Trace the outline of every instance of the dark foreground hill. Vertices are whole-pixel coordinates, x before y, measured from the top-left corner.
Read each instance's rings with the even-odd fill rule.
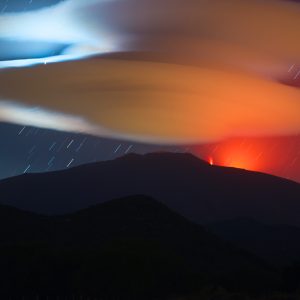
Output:
[[[283,284],[280,272],[255,257],[226,243],[208,232],[200,226],[189,221],[153,199],[143,196],[132,196],[125,198],[114,200],[67,215],[48,217],[26,212],[13,208],[0,206],[0,299],[21,297],[64,296],[72,297],[88,296],[92,299],[155,299],[200,292],[206,286],[216,286],[245,293],[261,293],[276,289]]]
[[[86,165],[63,171],[41,174],[28,174],[0,181],[0,203],[12,205],[22,209],[48,214],[59,214],[71,212],[116,198],[134,194],[142,194],[151,196],[164,203],[169,207],[193,221],[201,223],[237,218],[249,218],[268,223],[300,225],[300,184],[269,175],[239,169],[211,166],[205,162],[189,154],[155,153],[157,154],[138,155],[132,154],[115,160]]]
[[[229,220],[207,224],[206,227],[209,231],[214,233],[221,238],[231,242],[239,247],[248,251],[273,264],[280,265],[290,265],[297,262],[300,262],[300,228],[295,226],[274,224],[267,224],[250,219],[232,219],[234,220]]]

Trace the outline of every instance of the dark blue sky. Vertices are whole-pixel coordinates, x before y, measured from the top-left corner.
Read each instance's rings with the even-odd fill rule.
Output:
[[[145,153],[150,151],[163,150],[179,151],[180,149],[173,147],[152,146],[139,144],[134,144],[130,142],[111,140],[77,134],[66,133],[49,130],[0,123],[0,178],[22,174],[25,170],[28,172],[40,172],[61,169],[89,162],[112,159],[118,156],[132,152]]]

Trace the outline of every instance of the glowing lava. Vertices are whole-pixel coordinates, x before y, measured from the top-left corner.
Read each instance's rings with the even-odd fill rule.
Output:
[[[271,174],[290,179],[300,182],[300,136],[293,136],[289,137],[251,138],[241,138],[229,139],[219,143],[202,145],[195,146],[193,150],[194,154],[201,158],[205,158],[210,165],[215,165],[238,168],[254,171],[258,171]]]

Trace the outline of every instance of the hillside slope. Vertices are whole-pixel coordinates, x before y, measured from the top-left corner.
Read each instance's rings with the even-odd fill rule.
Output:
[[[38,174],[28,174],[0,181],[0,203],[7,204],[23,209],[46,214],[61,214],[75,211],[98,203],[102,203],[111,199],[137,194],[148,195],[162,202],[182,215],[196,222],[201,223],[237,218],[251,218],[263,222],[295,225],[300,226],[300,184],[270,175],[231,168],[212,166],[189,154],[158,153],[143,155],[132,154],[115,160],[95,163],[57,172]]]

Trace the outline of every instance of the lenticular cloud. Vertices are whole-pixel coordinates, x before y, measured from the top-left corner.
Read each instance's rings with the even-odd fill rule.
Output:
[[[300,92],[297,88],[281,84],[277,81],[286,75],[292,66],[300,62],[300,43],[296,32],[300,25],[300,5],[286,1],[261,1],[231,0],[227,1],[165,0],[76,0],[63,2],[55,6],[30,13],[0,15],[0,39],[4,41],[27,41],[64,45],[60,54],[54,57],[27,58],[22,60],[0,61],[0,120],[13,123],[26,124],[69,131],[84,132],[100,136],[113,137],[156,143],[182,143],[215,141],[232,136],[258,136],[292,134],[300,132]]]

